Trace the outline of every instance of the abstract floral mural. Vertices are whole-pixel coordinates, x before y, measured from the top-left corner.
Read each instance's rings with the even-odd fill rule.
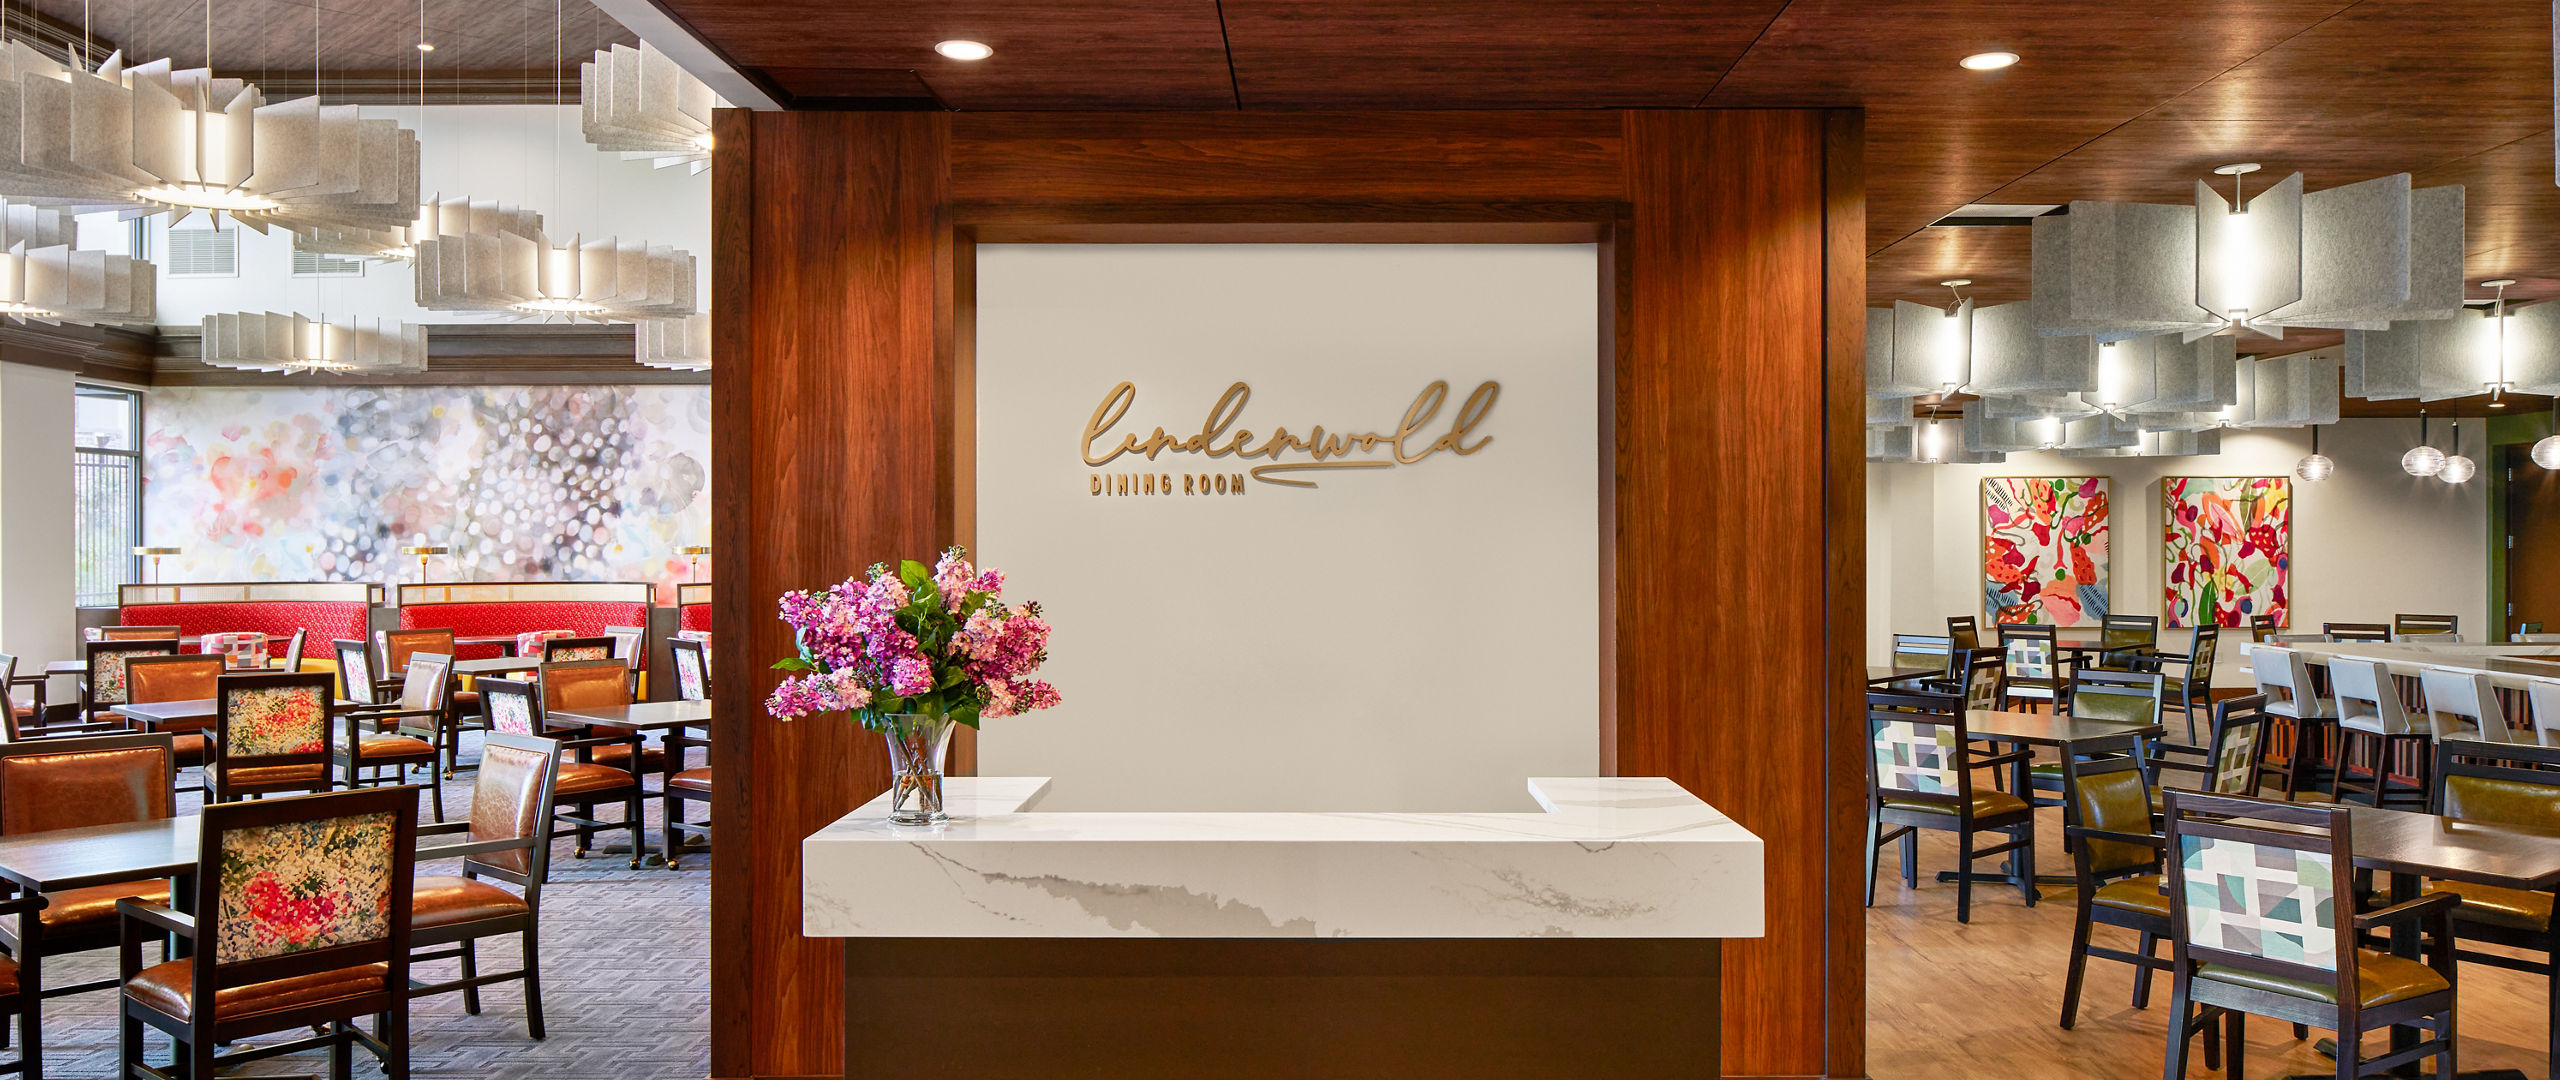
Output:
[[[2161,481],[2165,527],[2165,604],[2168,626],[2246,627],[2257,616],[2274,616],[2280,626],[2289,623],[2291,480],[2283,477],[2166,477]]]
[[[1982,480],[1985,611],[1995,624],[2098,625],[2109,611],[2110,514],[2107,477],[1995,477]]]
[[[173,388],[154,391],[145,404],[145,520],[150,542],[185,549],[161,563],[164,581],[346,580],[415,581],[416,562],[399,554],[404,545],[450,547],[429,565],[435,580],[630,580],[658,582],[664,604],[688,571],[679,547],[709,543],[709,393],[701,386],[601,386],[358,388],[315,386],[286,389]]]

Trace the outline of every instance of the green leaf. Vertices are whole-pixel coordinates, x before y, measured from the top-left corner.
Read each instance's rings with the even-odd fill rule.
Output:
[[[905,560],[900,563],[900,580],[912,590],[928,585],[931,581],[931,571],[926,565],[913,560]]]
[[[979,706],[972,704],[963,706],[951,712],[952,719],[973,729],[979,728]]]
[[[817,666],[808,660],[798,657],[791,657],[774,663],[771,667],[775,670],[800,671],[817,671]]]

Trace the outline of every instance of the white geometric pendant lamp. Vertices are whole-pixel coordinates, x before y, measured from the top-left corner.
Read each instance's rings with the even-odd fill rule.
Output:
[[[220,313],[205,316],[202,323],[202,362],[217,367],[258,371],[352,373],[424,372],[428,363],[425,327],[391,320],[358,318],[341,324],[299,315],[270,313]]]
[[[646,319],[635,322],[635,360],[643,366],[668,370],[707,371],[712,367],[710,318],[706,313],[682,319]]]
[[[55,209],[8,203],[0,205],[0,314],[13,320],[87,324],[148,324],[154,321],[156,269],[153,264],[106,252],[76,249],[76,223],[69,214]]]
[[[619,152],[625,160],[650,160],[659,169],[683,164],[696,176],[710,168],[711,117],[720,100],[708,86],[644,41],[637,50],[620,44],[595,53],[592,61],[581,66],[582,130],[588,142],[601,150]]]

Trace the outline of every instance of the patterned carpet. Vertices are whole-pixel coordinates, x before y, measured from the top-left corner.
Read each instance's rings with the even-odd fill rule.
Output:
[[[708,854],[689,854],[681,871],[627,869],[627,856],[596,854],[573,860],[566,842],[558,845],[545,891],[540,940],[547,1039],[538,1042],[527,1036],[520,983],[483,988],[481,1014],[465,1014],[459,992],[418,1000],[412,1004],[412,1071],[416,1077],[465,1077],[507,1080],[699,1080],[708,1073]],[[51,1078],[103,1078],[116,1076],[115,994],[103,991],[46,1002],[46,1073]],[[316,1052],[253,1063],[223,1075],[257,1077],[326,1075],[326,1053]],[[47,981],[59,984],[113,975],[113,949],[51,961]],[[521,959],[515,938],[486,940],[480,947],[481,971],[513,970]],[[467,812],[473,772],[466,771],[444,790],[449,819]],[[438,982],[455,977],[454,961],[420,966],[419,978]],[[357,1052],[357,1077],[375,1076],[368,1053]],[[152,1061],[166,1062],[166,1043],[153,1036]],[[477,757],[477,736],[465,735],[464,760]],[[421,872],[451,873],[456,863],[427,864]],[[181,795],[181,813],[194,812],[196,795]],[[657,804],[650,802],[649,821],[657,821]]]

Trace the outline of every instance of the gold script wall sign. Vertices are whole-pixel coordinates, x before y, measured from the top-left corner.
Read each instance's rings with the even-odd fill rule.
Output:
[[[1147,437],[1124,433],[1107,451],[1097,451],[1135,402],[1135,384],[1123,381],[1108,391],[1085,425],[1081,447],[1083,462],[1096,468],[1133,453],[1152,461],[1162,452],[1201,454],[1209,458],[1270,459],[1247,470],[1252,479],[1277,485],[1313,488],[1313,481],[1276,475],[1309,470],[1383,468],[1415,464],[1443,450],[1461,456],[1472,455],[1493,441],[1489,435],[1467,440],[1488,415],[1500,393],[1499,383],[1489,380],[1479,385],[1456,411],[1446,431],[1417,450],[1408,447],[1440,411],[1450,394],[1447,380],[1431,382],[1413,399],[1393,433],[1327,433],[1322,424],[1311,427],[1303,437],[1277,427],[1258,445],[1250,429],[1228,430],[1238,421],[1252,393],[1246,382],[1235,382],[1213,403],[1196,435],[1176,436],[1159,426]],[[1283,454],[1303,454],[1309,461],[1283,461]],[[1377,453],[1383,446],[1389,457],[1352,457]],[[1104,493],[1098,478],[1094,494]]]

